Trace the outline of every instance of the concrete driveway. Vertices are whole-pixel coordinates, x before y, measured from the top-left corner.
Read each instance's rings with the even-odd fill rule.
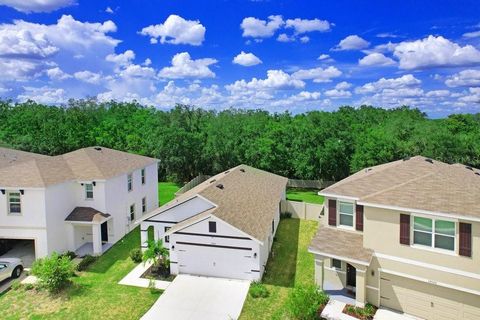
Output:
[[[194,319],[201,320],[205,319],[212,320],[224,320],[237,319],[240,315],[245,299],[247,295],[250,283],[247,281],[205,277],[186,275],[178,275],[147,313],[140,319],[145,320],[187,320]]]

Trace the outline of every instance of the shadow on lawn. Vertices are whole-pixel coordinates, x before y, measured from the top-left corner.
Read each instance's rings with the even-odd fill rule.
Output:
[[[300,220],[298,219],[282,219],[279,225],[267,265],[265,274],[263,278],[263,283],[277,286],[288,287],[293,287],[295,282],[299,236]]]

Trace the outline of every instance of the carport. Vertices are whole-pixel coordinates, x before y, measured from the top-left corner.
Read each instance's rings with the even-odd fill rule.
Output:
[[[35,240],[31,239],[0,239],[0,258],[19,258],[23,260],[24,266],[28,268],[32,265],[35,258]]]

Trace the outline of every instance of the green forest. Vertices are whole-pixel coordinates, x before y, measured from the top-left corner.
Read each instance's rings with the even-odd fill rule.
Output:
[[[368,106],[356,108],[345,106],[333,112],[314,111],[296,115],[288,113],[271,113],[261,110],[228,109],[221,111],[213,111],[189,106],[179,105],[168,111],[143,106],[137,103],[122,103],[116,102],[100,103],[93,100],[70,101],[66,106],[49,106],[33,102],[15,103],[8,101],[0,101],[0,145],[27,151],[51,155],[57,155],[83,147],[97,145],[159,158],[159,179],[184,183],[198,174],[213,174],[242,163],[292,178],[305,179],[339,180],[362,168],[415,155],[422,155],[449,163],[457,162],[480,168],[480,114],[456,114],[443,119],[430,119],[421,111],[404,106],[394,109],[385,109]]]

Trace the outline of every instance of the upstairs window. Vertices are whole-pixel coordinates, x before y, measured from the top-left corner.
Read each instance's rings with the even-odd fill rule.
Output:
[[[343,226],[352,227],[353,227],[354,223],[354,204],[350,202],[341,202],[340,200],[339,205],[339,225]]]
[[[133,180],[132,175],[131,173],[127,175],[127,188],[128,192],[132,191],[133,189]]]
[[[216,231],[216,222],[214,221],[209,221],[209,232],[212,233],[216,233],[217,229]]]
[[[132,223],[135,219],[135,204],[131,204],[133,205],[130,205],[130,220]]]
[[[83,185],[85,186],[85,198],[88,199],[93,199],[93,184],[87,184]]]
[[[169,236],[165,236],[165,243],[169,243]],[[165,233],[172,227],[164,227],[164,231]]]
[[[419,245],[451,251],[455,251],[455,222],[438,219],[434,219],[415,216],[413,226],[413,244]]]
[[[146,175],[145,168],[141,169],[141,182],[143,186],[146,182]]]
[[[142,199],[142,213],[146,213],[147,207],[146,201],[146,197],[145,197],[143,198]]]
[[[16,215],[22,214],[21,213],[21,197],[20,192],[9,192],[8,195],[8,204],[9,214]]]

